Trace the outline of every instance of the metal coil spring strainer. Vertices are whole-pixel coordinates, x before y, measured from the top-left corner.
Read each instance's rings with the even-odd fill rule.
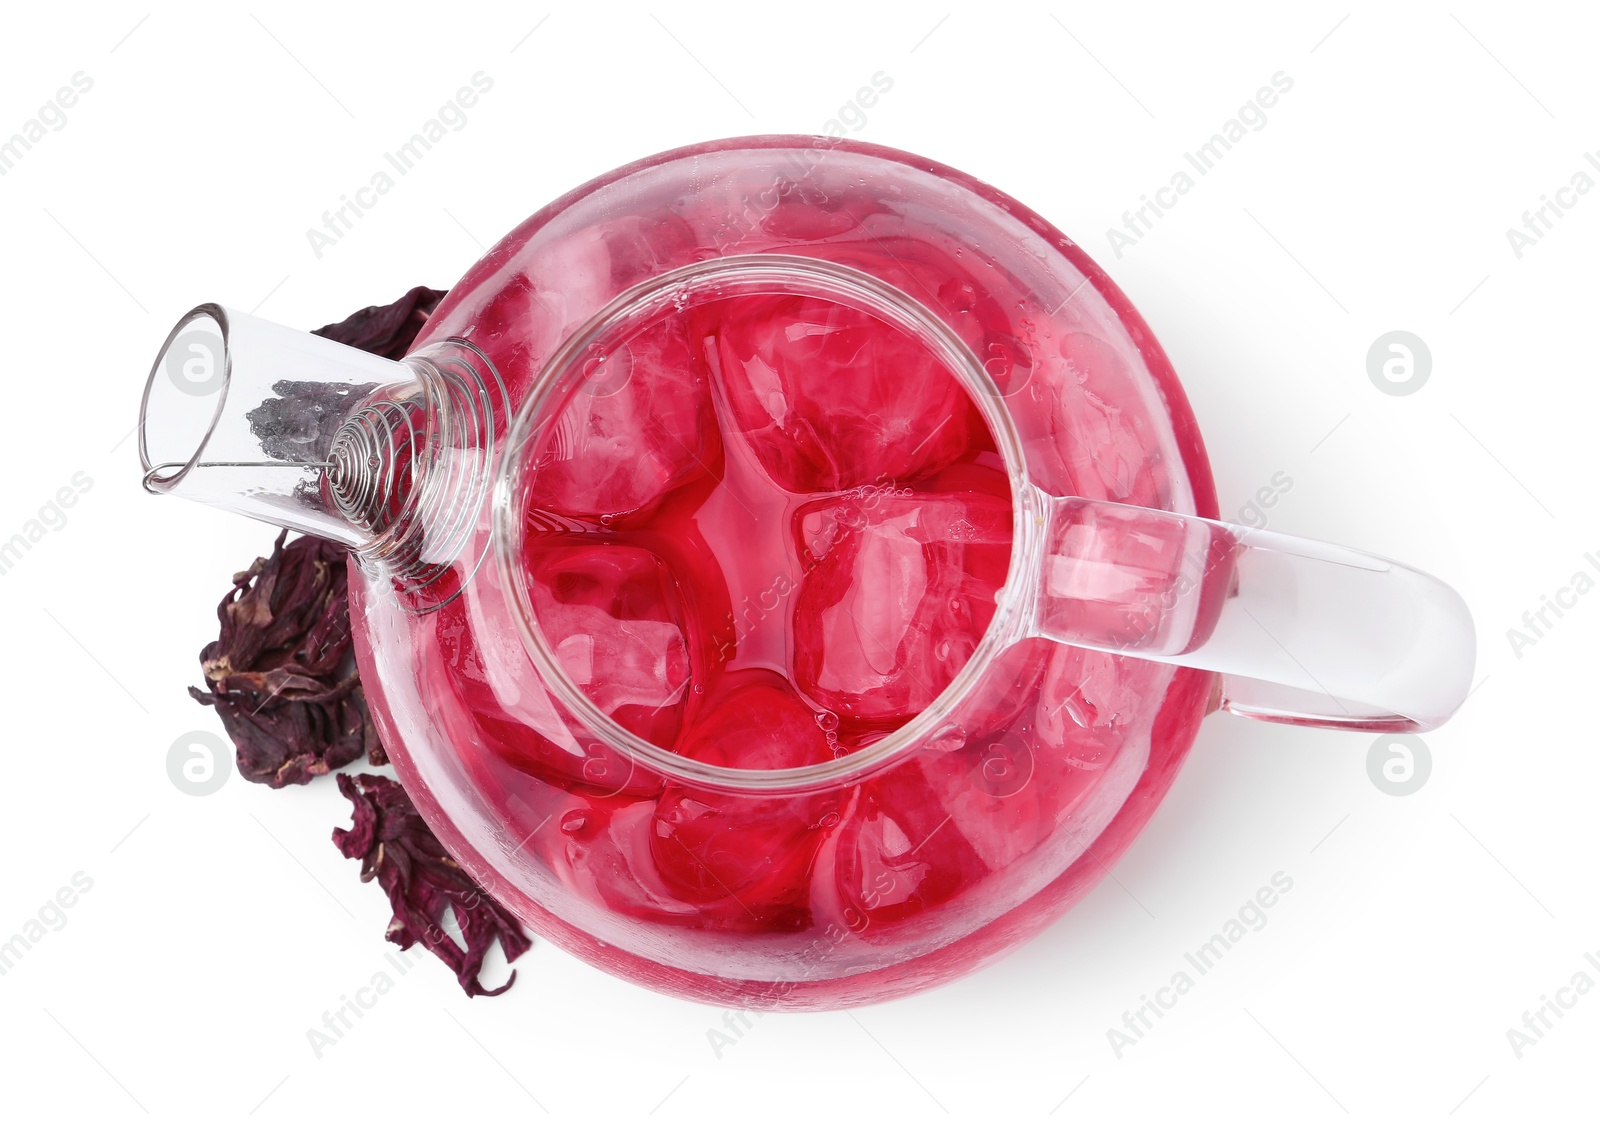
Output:
[[[343,517],[370,536],[371,544],[356,556],[370,574],[378,564],[403,594],[429,593],[424,602],[405,601],[408,610],[421,615],[455,598],[481,564],[488,547],[487,537],[474,559],[463,561],[490,490],[497,432],[503,430],[508,413],[505,390],[492,364],[473,345],[457,340],[446,343],[454,348],[410,360],[419,383],[364,405],[344,421],[334,435],[324,475],[327,490]],[[455,569],[458,578],[445,588],[431,590]]]

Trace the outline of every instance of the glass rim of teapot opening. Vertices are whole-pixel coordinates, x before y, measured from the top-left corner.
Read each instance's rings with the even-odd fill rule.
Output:
[[[869,773],[916,747],[961,733],[949,719],[1001,653],[1020,638],[1019,624],[1025,622],[1031,553],[1026,546],[1042,530],[1021,439],[1003,393],[971,349],[946,322],[899,288],[854,268],[825,260],[784,253],[728,256],[675,269],[624,291],[569,336],[540,370],[513,423],[493,496],[494,552],[508,582],[504,593],[528,655],[561,704],[593,738],[637,764],[675,779],[733,791],[811,791],[835,786]],[[694,760],[644,740],[604,712],[569,676],[539,627],[524,555],[527,499],[545,431],[563,408],[611,348],[670,314],[695,304],[755,295],[808,297],[840,304],[875,317],[924,345],[961,383],[989,429],[1005,467],[1013,510],[1012,546],[1006,581],[995,595],[995,613],[976,649],[944,690],[911,720],[869,745],[825,763],[778,769],[730,768]]]

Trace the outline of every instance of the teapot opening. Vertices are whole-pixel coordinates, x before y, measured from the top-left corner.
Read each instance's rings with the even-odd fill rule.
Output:
[[[512,429],[494,501],[495,542],[513,618],[539,674],[579,728],[599,742],[665,774],[740,791],[831,787],[918,745],[961,740],[961,706],[995,658],[1020,637],[1016,537],[1032,524],[1020,440],[993,376],[944,319],[898,288],[847,266],[794,255],[744,255],[699,263],[661,275],[618,296],[566,340],[540,371]],[[573,476],[588,447],[621,421],[644,429],[704,473],[707,487],[629,511],[637,466],[600,484]],[[689,361],[690,345],[703,357],[714,418],[677,418],[684,390],[640,387],[638,372]],[[827,433],[829,399],[883,403],[871,431]],[[582,625],[598,602],[614,608],[630,601],[636,609],[609,641]],[[719,737],[718,713],[769,718],[762,739]],[[875,603],[916,601],[913,628],[924,632],[922,651],[904,623],[874,616]],[[709,565],[727,590],[726,606],[697,589],[692,573]],[[805,365],[815,383],[803,390],[782,370],[787,358]],[[699,330],[719,316],[721,348],[700,348]],[[838,592],[863,579],[877,590],[855,600]],[[741,381],[726,380],[729,365],[744,365]],[[761,445],[774,429],[785,431],[783,443]],[[647,461],[649,441],[628,446]]]

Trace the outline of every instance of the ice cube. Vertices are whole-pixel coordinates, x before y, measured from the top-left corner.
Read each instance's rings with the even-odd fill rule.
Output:
[[[740,298],[697,308],[690,314],[694,335],[706,343],[706,359],[722,382],[733,428],[747,441],[765,470],[781,488],[800,493],[844,490],[873,484],[915,480],[952,463],[977,438],[988,437],[983,424],[956,378],[924,347],[871,316],[835,303],[788,296]]]
[[[800,927],[807,918],[808,873],[826,831],[837,823],[853,789],[839,788],[824,793],[761,795],[669,783],[657,804],[651,850],[662,879],[675,895],[700,904],[720,906],[715,919],[726,927]],[[762,673],[730,680],[731,686],[701,708],[687,730],[680,750],[689,758],[726,767],[767,770],[829,761],[833,754],[815,715],[778,676]]]
[[[623,215],[602,228],[602,238],[610,261],[610,280],[617,291],[651,278],[690,260],[698,241],[694,229],[682,217],[664,209],[647,219],[636,215]]]
[[[670,923],[699,922],[701,907],[679,899],[658,874],[651,856],[655,803],[574,793],[563,798],[559,809],[546,818],[528,838],[526,848],[545,863],[557,880],[591,904],[602,905],[636,920]]]
[[[863,784],[858,802],[838,833],[836,879],[845,924],[868,940],[883,936],[883,927],[912,917],[953,897],[985,876],[990,869],[959,829],[955,828],[936,788],[916,761],[908,761]],[[948,755],[934,758],[938,764],[946,764]],[[961,786],[972,787],[971,781],[963,776]]]
[[[690,663],[677,587],[665,564],[652,553],[634,546],[604,546],[549,549],[536,553],[529,580],[535,619],[564,671],[594,703],[628,729],[658,745],[671,745],[676,738],[690,676]]]
[[[760,218],[760,229],[766,234],[787,240],[815,243],[834,238],[855,230],[871,218],[888,211],[880,193],[862,188],[847,188],[843,190],[824,190],[800,180],[788,183],[788,191],[775,191],[765,199],[758,197],[757,206],[770,203]]]
[[[675,316],[654,325],[613,350],[590,367],[583,383],[553,422],[535,474],[529,501],[536,507],[567,516],[617,516],[645,509],[688,478],[706,471],[717,458],[717,435],[704,364],[692,352],[683,318]]]
[[[1002,474],[976,467],[962,467],[931,482],[937,491],[907,489],[870,491],[812,503],[798,510],[795,525],[805,570],[795,611],[795,678],[801,691],[840,717],[845,727],[894,728],[927,706],[947,686],[975,650],[995,611],[994,596],[1006,578],[1011,546],[1011,503]]]
[[[1055,756],[1092,770],[1100,768],[1122,743],[1129,725],[1154,715],[1171,674],[1169,668],[1139,658],[1056,644],[1046,666],[1037,709],[1037,731],[1040,742]]]
[[[1048,443],[1051,451],[1035,460],[1044,469],[1037,484],[1051,492],[1163,508],[1171,503],[1171,480],[1157,419],[1160,406],[1142,401],[1139,355],[1131,344],[1116,345],[1088,333],[1063,334],[1056,357],[1046,359],[1034,376],[1040,413],[1022,425],[1034,434],[1027,444]],[[1046,468],[1063,463],[1065,469],[1052,472]]]
[[[557,712],[547,692],[540,684],[497,592],[491,598],[479,602],[473,594],[450,602],[428,617],[433,632],[419,636],[415,657],[418,682],[427,697],[433,722],[487,793],[516,790],[516,783],[502,778],[504,767],[559,784],[582,784],[606,793],[659,794],[660,782],[619,752],[592,740],[580,746]],[[639,725],[643,734],[672,738],[671,714],[653,717],[660,727],[654,733],[642,722],[653,718],[623,715],[619,719]]]

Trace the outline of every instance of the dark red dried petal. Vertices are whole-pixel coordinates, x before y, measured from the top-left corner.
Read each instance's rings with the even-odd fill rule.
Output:
[[[430,314],[446,293],[419,286],[409,291],[396,302],[383,306],[370,306],[351,315],[343,321],[314,330],[315,334],[394,360],[402,359]]]
[[[207,690],[190,689],[195,700],[215,707],[236,747],[239,770],[245,778],[275,787],[304,782],[350,763],[377,743],[355,669],[349,624],[346,556],[341,546],[313,537],[302,537],[287,545],[281,534],[271,555],[235,576],[234,587],[219,604],[220,637],[202,650],[200,657]]]
[[[520,923],[478,886],[443,849],[399,783],[382,775],[338,775],[339,790],[353,805],[353,827],[333,830],[333,841],[346,857],[362,859],[362,881],[376,880],[387,895],[394,913],[386,935],[404,951],[418,942],[449,966],[467,995],[499,995],[515,981],[515,971],[501,987],[488,991],[478,980],[484,958],[497,938],[508,962],[518,958],[532,946]],[[441,923],[447,908],[452,911],[466,945],[465,950],[446,933]]]

